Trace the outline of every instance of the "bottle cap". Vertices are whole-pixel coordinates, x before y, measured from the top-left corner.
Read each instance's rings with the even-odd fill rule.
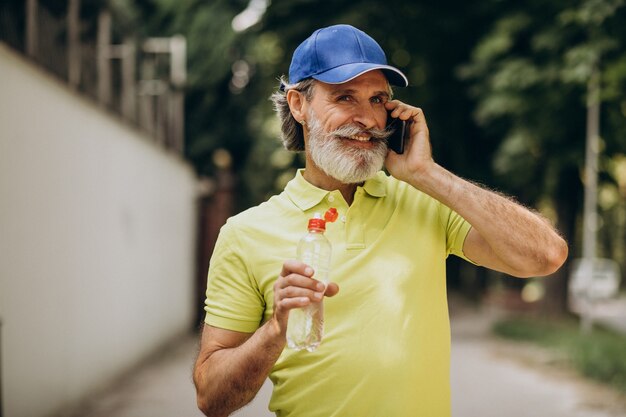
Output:
[[[309,220],[308,225],[308,230],[325,230],[325,222],[323,219],[317,218],[313,218]]]
[[[338,217],[338,213],[336,208],[332,207],[325,213],[324,218],[326,222],[331,222],[331,223],[336,221]]]
[[[310,219],[308,223],[308,230],[320,230],[324,231],[326,222],[335,222],[338,217],[338,213],[335,207],[328,209],[324,215],[324,218],[322,219],[320,213],[315,213],[313,218]]]

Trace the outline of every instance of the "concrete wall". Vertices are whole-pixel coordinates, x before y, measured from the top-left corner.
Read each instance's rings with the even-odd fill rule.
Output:
[[[39,417],[56,413],[107,383],[173,337],[190,328],[193,318],[193,292],[196,180],[191,168],[177,156],[168,154],[139,133],[103,112],[90,101],[68,91],[64,85],[45,74],[0,43],[0,268],[1,372],[4,415],[14,417]]]

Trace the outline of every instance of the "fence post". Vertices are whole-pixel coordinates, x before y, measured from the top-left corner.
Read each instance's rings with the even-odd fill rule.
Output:
[[[38,0],[27,0],[26,11],[26,54],[30,57],[36,59],[38,51]]]
[[[98,98],[101,105],[107,108],[111,103],[111,66],[109,54],[111,39],[111,16],[110,12],[106,10],[102,10],[99,15],[98,20],[97,51],[97,62]]]
[[[133,122],[137,120],[136,87],[136,45],[134,39],[130,38],[126,38],[122,46],[121,67],[122,72],[121,83],[122,92],[121,93],[121,104],[123,117]]]
[[[174,149],[181,154],[184,152],[184,95],[183,90],[186,79],[186,40],[184,36],[180,35],[176,35],[170,39],[171,57],[170,76],[173,87],[173,91],[171,96],[170,131]]]
[[[154,76],[155,68],[153,61],[153,56],[147,57],[145,55],[141,63],[141,78],[139,96],[139,125],[150,134],[154,136],[156,130],[154,120],[154,97],[155,91],[154,87],[155,81],[153,80]]]
[[[81,73],[80,32],[80,0],[69,0],[67,18],[67,23],[68,29],[67,33],[68,41],[68,82],[71,89],[77,89],[80,83]]]
[[[587,119],[585,163],[583,230],[583,257],[586,261],[589,287],[591,291],[596,253],[596,240],[598,224],[597,199],[598,165],[600,149],[600,72],[597,62],[593,68],[588,82],[587,99]],[[589,334],[593,327],[593,301],[588,292],[585,301],[585,305],[580,324],[582,333]]]

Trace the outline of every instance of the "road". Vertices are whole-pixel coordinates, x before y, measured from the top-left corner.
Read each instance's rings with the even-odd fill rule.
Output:
[[[488,334],[493,315],[462,304],[452,303],[452,368],[451,377],[453,417],[626,417],[626,396],[597,383],[591,382],[578,376],[572,371],[563,370],[550,364],[553,358],[535,347],[497,340]],[[136,370],[110,388],[73,411],[64,413],[64,417],[172,417],[177,416],[202,417],[196,408],[194,390],[191,379],[191,371],[196,349],[196,336],[190,335],[177,342],[168,350]],[[251,404],[233,415],[237,417],[272,417],[267,408],[271,387],[268,382]]]
[[[626,396],[604,385],[581,377],[572,370],[556,365],[554,354],[532,345],[500,340],[491,336],[489,330],[495,315],[484,311],[473,310],[464,305],[460,311],[452,312],[452,339],[451,376],[453,417],[626,417]]]

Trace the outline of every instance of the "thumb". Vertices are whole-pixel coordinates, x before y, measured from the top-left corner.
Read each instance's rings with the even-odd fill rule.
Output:
[[[332,283],[332,282],[328,284],[325,291],[325,296],[330,297],[332,297],[336,295],[339,291],[339,287],[336,283]]]

